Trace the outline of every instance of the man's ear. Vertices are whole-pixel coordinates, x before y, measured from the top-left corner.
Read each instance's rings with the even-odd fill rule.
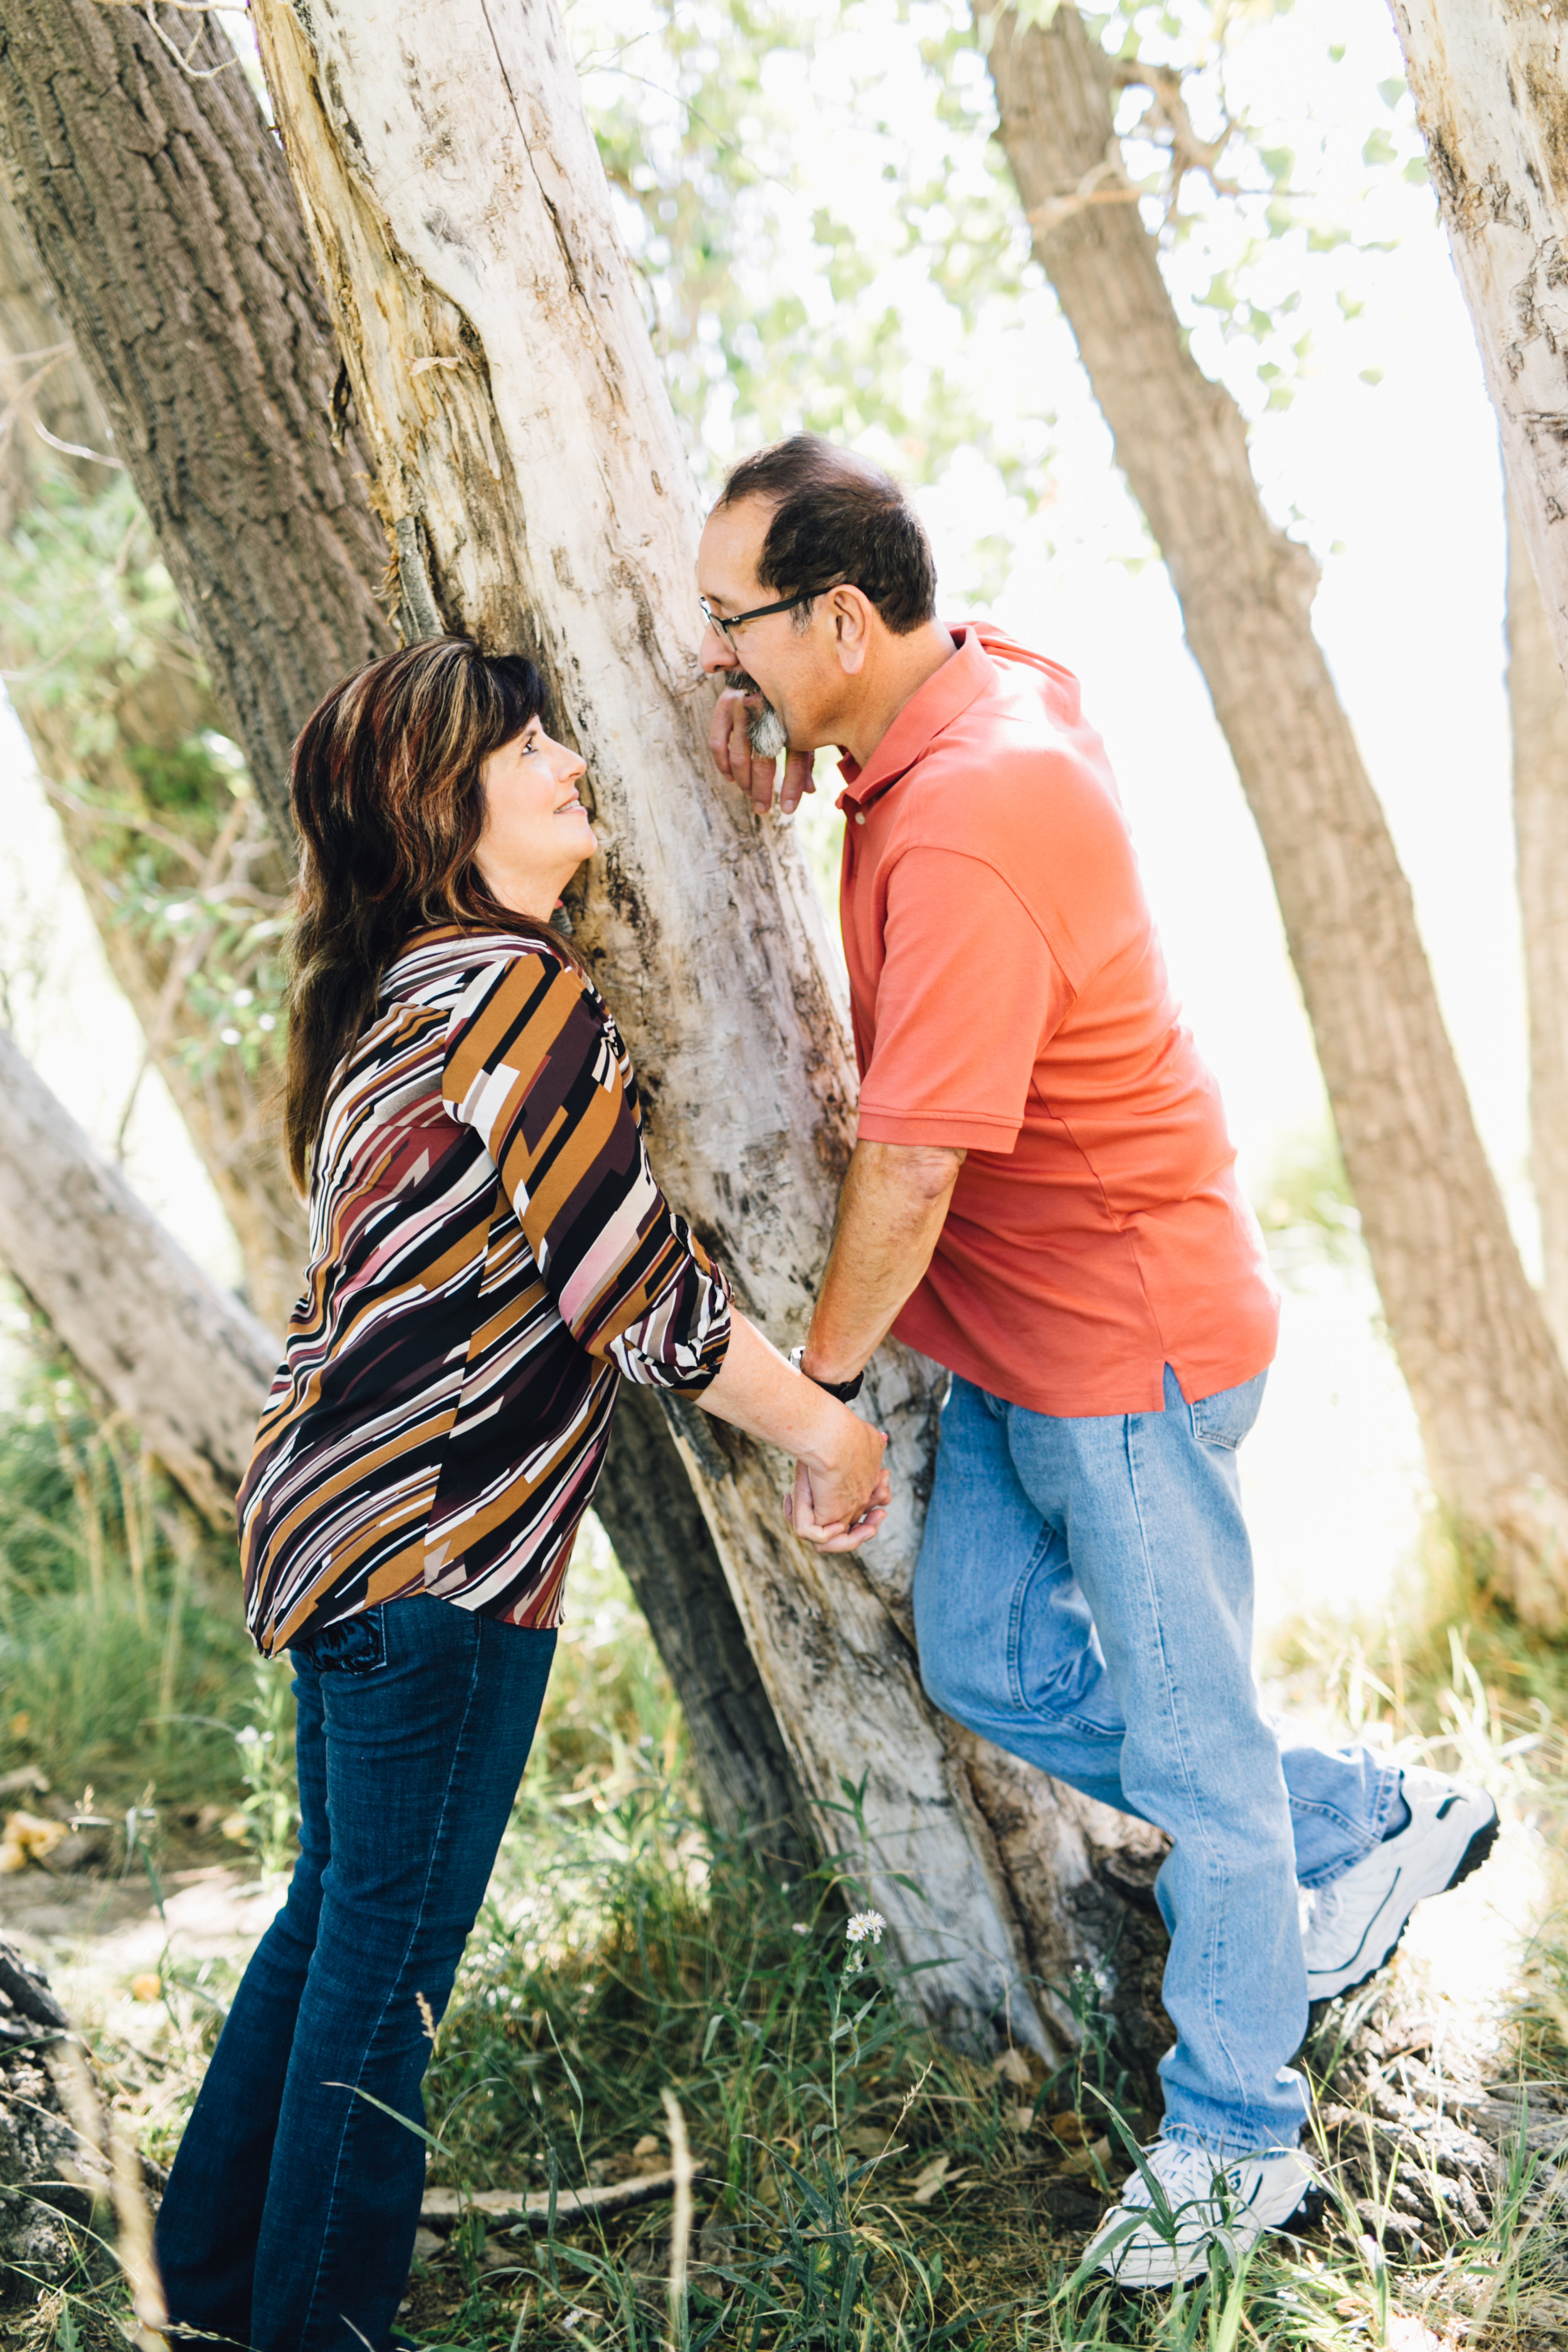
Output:
[[[871,630],[876,617],[874,608],[859,589],[846,585],[831,591],[829,608],[834,623],[837,650],[841,669],[847,676],[858,675],[863,667],[869,650]]]

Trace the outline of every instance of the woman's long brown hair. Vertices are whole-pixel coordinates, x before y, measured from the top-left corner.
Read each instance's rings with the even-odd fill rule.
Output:
[[[422,641],[368,666],[334,688],[308,719],[294,747],[290,795],[303,854],[289,958],[290,1013],[285,1080],[285,1138],[290,1170],[303,1190],[336,1070],[372,1022],[382,974],[411,936],[442,923],[542,936],[570,955],[563,940],[496,901],[475,864],[485,813],[479,765],[488,754],[516,738],[544,708],[543,680],[521,655],[487,656],[464,637]]]

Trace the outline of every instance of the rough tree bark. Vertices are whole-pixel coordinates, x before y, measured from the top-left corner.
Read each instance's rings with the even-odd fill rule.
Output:
[[[562,720],[589,758],[595,814],[605,845],[574,916],[646,1083],[656,1165],[732,1273],[743,1306],[784,1341],[803,1334],[851,1138],[852,1066],[819,952],[820,919],[788,827],[761,819],[710,781],[696,647],[694,491],[615,224],[559,17],[550,0],[312,0],[309,14],[265,0],[256,11],[264,64],[377,472],[377,501],[402,553],[404,605],[534,653],[552,682]],[[860,1788],[872,1885],[902,1959],[927,1963],[909,1990],[926,2014],[963,2032],[981,2029],[1026,1960],[1058,1979],[1087,1940],[1068,1898],[1091,1868],[1083,1806],[961,1738],[923,1700],[906,1630],[908,1589],[933,1424],[933,1370],[895,1348],[875,1364],[870,1410],[890,1429],[902,1510],[878,1545],[853,1561],[819,1560],[791,1540],[778,1509],[784,1466],[692,1410],[678,1415],[679,1438],[797,1770],[816,1801],[843,1805],[845,1784]],[[1045,2035],[1015,1998],[1014,2029]],[[1057,1864],[1047,1883],[1026,1865],[1040,1853]]]
[[[1524,533],[1510,499],[1508,541],[1508,683],[1513,738],[1513,790],[1518,877],[1529,1003],[1532,1177],[1542,1226],[1544,1304],[1561,1352],[1568,1360],[1568,696]]]
[[[93,337],[90,348],[138,487],[148,494],[162,551],[190,611],[205,618],[204,645],[255,777],[270,777],[269,814],[287,828],[286,756],[293,728],[348,666],[391,645],[375,597],[387,545],[363,496],[366,468],[293,189],[250,89],[237,71],[189,81],[132,12],[120,10],[101,40],[89,22],[104,12],[58,3],[13,12],[0,30],[0,146],[11,124],[26,184],[17,191],[26,218],[46,223],[51,293]],[[780,1853],[798,1853],[806,1809],[686,1471],[661,1422],[616,1433],[597,1505],[687,1714],[698,1785],[716,1829],[747,1829]],[[57,436],[100,446],[104,421],[81,377],[79,431],[62,410]],[[129,143],[121,177],[99,150],[106,119]],[[342,457],[324,446],[325,393],[333,385]],[[41,1195],[32,1204],[47,1255],[53,1204]],[[135,241],[131,281],[114,279],[121,241]],[[5,334],[31,333],[23,308],[0,311]],[[277,1284],[286,1308],[298,1288],[298,1263]],[[230,54],[215,26],[204,64]],[[242,419],[212,441],[225,403]],[[247,563],[233,565],[230,524],[243,539]],[[25,254],[12,272],[19,287],[31,284]],[[186,331],[159,338],[159,323],[173,319]],[[47,158],[32,133],[48,127]],[[93,206],[110,206],[101,233]]]
[[[103,844],[137,839],[106,822],[107,811],[139,809],[142,782],[124,756],[130,747],[170,757],[193,738],[223,725],[211,693],[188,663],[158,660],[117,686],[109,729],[79,730],[72,709],[56,694],[29,681],[34,647],[20,633],[22,616],[0,609],[0,666],[41,775],[53,789],[69,864],[89,904],[111,970],[141,1023],[150,1060],[163,1076],[221,1202],[240,1247],[250,1303],[267,1326],[280,1330],[300,1288],[306,1226],[259,1092],[235,1053],[197,1075],[181,1047],[201,1032],[184,988],[168,989],[174,946],[129,921]],[[108,425],[7,197],[0,192],[0,406],[8,421],[0,440],[0,538],[7,538],[33,509],[51,473],[67,468],[87,499],[101,493],[117,466]],[[285,861],[276,845],[238,846],[250,882],[275,894],[287,888]],[[189,883],[203,879],[200,861],[190,867]]]
[[[1393,0],[1393,13],[1459,282],[1470,311],[1490,396],[1498,412],[1507,479],[1542,593],[1558,663],[1568,676],[1568,20],[1562,6],[1500,0]]]
[[[236,60],[214,80],[184,74],[139,9],[73,0],[8,0],[0,25],[0,148],[16,205],[167,562],[279,842],[287,842],[289,748],[326,684],[393,646],[392,630],[372,591],[386,552],[354,478],[365,466],[335,388],[338,366],[281,156]],[[301,642],[321,649],[313,662],[300,661]]]
[[[141,1429],[144,1440],[215,1524],[231,1519],[234,1492],[249,1452],[258,1413],[277,1361],[277,1343],[258,1319],[191,1262],[33,1071],[8,1032],[0,1028],[0,1255],[79,1364]]]
[[[1121,163],[1113,129],[1113,66],[1070,4],[1043,30],[976,3],[976,25],[987,50],[1000,109],[1000,134],[1033,229],[1036,253],[1056,289],[1130,486],[1147,517],[1182,606],[1185,628],[1264,841],[1386,1318],[1419,1419],[1436,1491],[1498,1558],[1516,1605],[1532,1625],[1557,1630],[1568,1616],[1568,1381],[1519,1257],[1443,1022],[1405,877],[1309,617],[1318,574],[1310,554],[1269,521],[1249,468],[1245,422],[1225,389],[1205,377],[1192,358]]]

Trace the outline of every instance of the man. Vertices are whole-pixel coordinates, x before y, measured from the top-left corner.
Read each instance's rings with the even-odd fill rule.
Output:
[[[926,535],[894,483],[860,459],[805,436],[752,456],[732,473],[700,542],[704,668],[729,677],[712,733],[718,768],[766,810],[784,751],[784,808],[798,805],[817,746],[840,747],[845,833],[841,912],[861,1086],[858,1134],[802,1370],[846,1396],[889,1329],[952,1371],[914,1597],[922,1678],[935,1703],[1000,1746],[1171,1835],[1157,1894],[1172,1938],[1163,1997],[1179,2039],[1162,2062],[1163,2132],[1094,2242],[1102,2265],[1130,2285],[1159,2286],[1202,2270],[1216,2232],[1244,2246],[1295,2212],[1311,2180],[1298,2147],[1309,2097],[1293,2066],[1310,2004],[1362,1982],[1389,1957],[1415,1903],[1473,1870],[1496,1837],[1496,1811],[1483,1790],[1352,1750],[1281,1749],[1262,1715],[1251,1669],[1252,1569],[1235,1465],[1276,1347],[1277,1307],[1256,1223],[1239,1192],[1216,1087],[1179,1022],[1110,772],[1068,673],[984,625],[939,625]],[[1304,1938],[1297,1883],[1312,1891]]]

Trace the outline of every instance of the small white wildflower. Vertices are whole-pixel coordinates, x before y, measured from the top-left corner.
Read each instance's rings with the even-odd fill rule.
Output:
[[[258,1746],[261,1743],[262,1735],[258,1727],[253,1724],[247,1724],[239,1730],[236,1736],[237,1744],[247,1748]]]
[[[258,1018],[257,1025],[261,1032],[269,1034],[277,1027],[275,1016],[269,1013],[263,1013]]]
[[[235,991],[232,1001],[237,1009],[248,1007],[254,1001],[254,992],[247,988],[243,987]]]
[[[847,1937],[851,1943],[859,1944],[868,1938],[879,1945],[886,1922],[880,1914],[872,1909],[854,1914],[847,1925]]]
[[[223,1028],[219,1034],[220,1041],[228,1046],[240,1043],[241,1033],[231,1025]]]
[[[792,1930],[795,1935],[803,1937],[809,1933],[809,1926],[805,1923],[794,1923]]]

